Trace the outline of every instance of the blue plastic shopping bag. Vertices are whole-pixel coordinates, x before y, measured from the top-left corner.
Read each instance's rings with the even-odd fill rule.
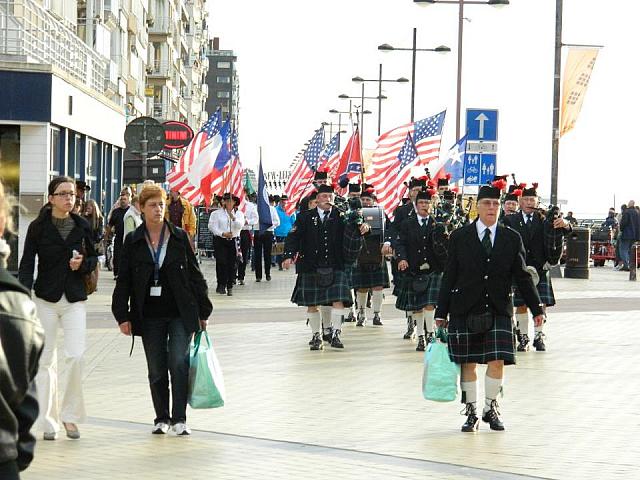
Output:
[[[440,402],[447,402],[456,400],[458,393],[458,379],[460,372],[460,367],[450,360],[446,339],[446,335],[442,332],[438,332],[437,338],[429,345],[424,357],[424,366],[422,386],[423,395],[425,399]]]
[[[225,393],[224,381],[220,365],[208,335],[206,331],[199,331],[195,336],[194,340],[191,346],[189,377],[189,387],[188,402],[191,407],[195,409],[204,409],[220,407],[224,405]],[[207,342],[202,342],[203,337]]]

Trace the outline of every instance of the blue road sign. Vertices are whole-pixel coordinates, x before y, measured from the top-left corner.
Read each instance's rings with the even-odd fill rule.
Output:
[[[464,185],[469,186],[475,186],[484,185],[492,181],[497,169],[497,156],[494,154],[475,154],[467,153],[465,154],[464,167]]]
[[[497,141],[498,119],[498,110],[492,109],[466,109],[466,126],[468,134],[468,141],[484,141],[493,142]]]

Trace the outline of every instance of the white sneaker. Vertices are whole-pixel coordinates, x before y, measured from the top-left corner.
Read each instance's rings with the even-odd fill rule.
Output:
[[[152,430],[152,434],[164,434],[168,433],[170,427],[167,423],[159,422],[154,425],[154,426]]]
[[[189,435],[191,434],[191,430],[190,429],[186,424],[187,423],[176,423],[173,427],[174,432],[179,436]]]

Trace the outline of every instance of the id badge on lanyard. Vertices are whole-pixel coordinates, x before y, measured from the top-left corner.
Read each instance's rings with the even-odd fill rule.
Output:
[[[150,287],[150,297],[161,297],[162,287],[159,283],[159,271],[160,267],[159,262],[162,248],[164,241],[165,227],[164,224],[160,235],[159,242],[157,250],[154,250],[150,237],[145,227],[145,235],[149,243],[149,246],[152,252],[153,259],[154,263],[154,285]]]

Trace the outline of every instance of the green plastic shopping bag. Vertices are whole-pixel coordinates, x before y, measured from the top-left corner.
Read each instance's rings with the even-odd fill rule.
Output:
[[[221,368],[207,332],[203,330],[197,333],[191,346],[190,359],[188,404],[195,409],[204,409],[220,407],[224,405],[225,393],[224,381]],[[203,336],[206,340],[205,344],[202,342]]]
[[[439,329],[433,342],[429,344],[428,348],[424,356],[424,367],[422,383],[422,389],[424,398],[428,400],[443,402],[447,402],[456,400],[458,393],[458,379],[460,372],[460,366],[451,361],[449,356],[446,333],[443,329]]]

